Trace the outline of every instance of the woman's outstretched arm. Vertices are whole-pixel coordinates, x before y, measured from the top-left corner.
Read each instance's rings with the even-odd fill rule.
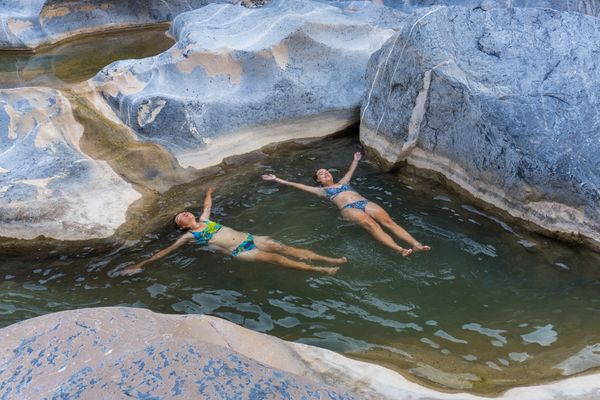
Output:
[[[349,184],[355,171],[358,165],[358,161],[362,158],[362,156],[360,152],[356,152],[355,154],[354,152],[354,158],[351,164],[349,169],[342,179],[338,182],[341,184]]]
[[[202,221],[206,220],[210,218],[212,203],[212,194],[215,188],[209,187],[205,196],[203,207],[203,211],[200,217],[200,221]]]
[[[121,271],[119,275],[131,275],[136,274],[142,272],[143,268],[146,264],[159,259],[165,256],[180,247],[184,244],[188,242],[193,236],[191,233],[187,232],[179,238],[176,242],[169,246],[159,251],[152,256],[148,259],[136,264],[129,266]]]
[[[272,181],[288,186],[307,192],[314,194],[321,197],[325,197],[325,193],[323,189],[318,187],[310,186],[293,182],[287,181],[277,177],[273,174],[266,174],[262,175],[262,179],[268,181]]]

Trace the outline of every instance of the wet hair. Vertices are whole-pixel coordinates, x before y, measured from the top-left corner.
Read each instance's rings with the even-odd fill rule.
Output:
[[[324,169],[326,168],[320,168],[316,170],[313,176],[313,180],[317,183],[321,185],[323,184],[320,182],[319,182],[317,173],[320,169]],[[328,172],[330,171],[326,169],[328,171]]]
[[[179,215],[185,212],[186,211],[180,211],[173,216],[172,220],[173,226],[174,224],[175,229],[179,230],[183,230],[183,228],[182,228],[177,224],[176,219]]]

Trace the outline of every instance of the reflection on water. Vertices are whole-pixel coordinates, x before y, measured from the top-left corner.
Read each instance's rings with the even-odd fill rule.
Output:
[[[163,228],[130,247],[102,257],[90,258],[84,255],[64,255],[57,260],[33,264],[10,259],[0,267],[0,322],[3,326],[32,316],[73,308],[116,305],[143,307],[165,313],[204,313],[221,317],[249,328],[290,340],[321,346],[394,368],[426,383],[433,383],[448,388],[490,392],[582,371],[599,365],[600,328],[600,272],[595,254],[522,232],[516,227],[482,211],[434,183],[408,176],[384,174],[362,161],[353,182],[358,191],[383,206],[418,239],[434,247],[430,253],[403,258],[373,241],[364,230],[341,219],[336,208],[326,201],[306,193],[260,181],[261,173],[273,172],[284,178],[310,184],[312,172],[319,167],[333,167],[342,174],[359,145],[352,138],[323,141],[312,146],[282,149],[262,161],[229,170],[209,184],[215,184],[214,219],[235,228],[270,235],[284,242],[334,256],[346,255],[350,260],[335,277],[248,263],[190,245],[153,264],[141,276],[112,278],[108,272],[149,256],[178,237],[166,219]],[[201,182],[168,192],[161,201],[161,207],[187,208],[199,213],[206,184]]]
[[[60,87],[66,83],[72,83],[81,82],[94,76],[100,69],[114,61],[122,59],[144,58],[160,53],[172,46],[174,41],[165,35],[166,26],[102,34],[78,38],[60,45],[48,48],[34,54],[30,53],[5,51],[0,53],[0,88],[7,88],[27,86],[41,86]]]

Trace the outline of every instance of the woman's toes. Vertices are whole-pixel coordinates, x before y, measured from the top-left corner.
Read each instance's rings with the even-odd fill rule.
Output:
[[[401,252],[402,256],[407,257],[405,256],[410,256],[413,252],[413,250],[411,249],[403,249]]]
[[[427,251],[431,250],[431,247],[427,245],[423,245],[419,243],[415,245],[414,244],[413,249],[416,251]]]

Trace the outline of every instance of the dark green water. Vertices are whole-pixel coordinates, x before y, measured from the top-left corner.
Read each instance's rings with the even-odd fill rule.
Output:
[[[600,346],[600,274],[597,257],[589,252],[520,232],[517,228],[483,212],[434,183],[410,176],[382,173],[367,162],[361,162],[353,183],[359,192],[388,209],[389,213],[418,239],[432,246],[432,252],[403,258],[375,242],[365,231],[341,219],[334,205],[311,195],[261,181],[261,173],[273,172],[283,178],[310,184],[312,172],[319,167],[330,167],[342,174],[359,146],[353,137],[320,142],[307,146],[280,148],[276,154],[257,162],[226,169],[225,173],[213,180],[180,187],[163,196],[158,206],[162,211],[183,208],[200,213],[205,186],[216,185],[213,219],[234,228],[271,236],[283,242],[334,256],[346,255],[350,260],[335,277],[244,262],[191,245],[149,266],[144,274],[133,277],[112,277],[112,272],[130,262],[142,260],[179,237],[165,218],[164,228],[127,247],[102,256],[55,255],[55,261],[26,262],[7,259],[0,268],[0,326],[46,313],[75,308],[118,305],[141,307],[164,313],[204,313],[221,317],[246,327],[290,340],[316,345],[392,367],[422,382],[467,391],[496,392],[510,387],[555,378],[599,365],[598,352],[591,348],[587,361],[557,365],[590,345]]]
[[[61,87],[66,84],[80,82],[93,77],[100,69],[114,61],[118,60],[148,57],[162,52],[172,46],[174,41],[166,36],[165,32],[168,27],[164,26],[119,32],[99,34],[76,38],[65,43],[43,49],[35,54],[22,52],[0,52],[0,88],[7,88],[27,86],[40,86]]]

